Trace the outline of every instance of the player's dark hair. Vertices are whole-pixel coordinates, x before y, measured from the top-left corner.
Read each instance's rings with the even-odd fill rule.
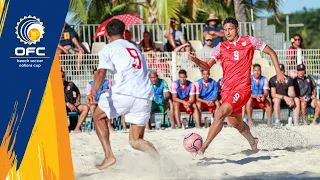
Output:
[[[259,64],[255,64],[254,63],[253,68],[258,67],[261,69],[261,65]]]
[[[232,23],[233,24],[238,28],[238,22],[235,18],[229,17],[228,17],[224,20],[223,25],[224,25],[228,23]]]
[[[210,75],[210,70],[206,70],[202,69],[200,71],[202,75],[204,71],[207,71]]]
[[[118,35],[123,36],[123,35],[125,28],[125,24],[121,21],[117,19],[113,19],[107,24],[106,29],[107,29],[107,33],[109,36],[113,36]]]
[[[183,75],[187,76],[187,74],[186,70],[182,69],[178,72],[179,76],[181,74],[185,74]]]

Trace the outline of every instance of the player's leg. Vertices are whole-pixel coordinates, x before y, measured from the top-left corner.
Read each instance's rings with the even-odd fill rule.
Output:
[[[215,119],[211,125],[209,129],[208,135],[205,141],[202,146],[199,150],[198,154],[203,154],[208,147],[212,141],[217,135],[221,130],[223,128],[224,120],[224,119],[232,113],[232,106],[228,103],[223,103],[220,107],[215,113]]]
[[[148,141],[144,140],[145,125],[149,118],[150,118],[151,110],[151,101],[149,100],[136,98],[132,106],[129,111],[125,116],[126,116],[126,121],[130,123],[130,128],[129,137],[130,145],[135,149],[146,153],[150,155],[154,158],[157,159],[159,158],[159,154],[153,145],[153,144]]]
[[[221,105],[219,101],[217,100],[215,100],[214,104],[215,102],[215,110],[217,111]]]
[[[252,149],[253,150],[257,150],[258,138],[253,137],[253,135],[251,134],[249,126],[247,124],[243,122],[241,113],[237,114],[234,114],[229,116],[228,119],[233,126],[235,128],[246,138],[250,145]]]
[[[178,102],[173,102],[173,105],[174,109],[173,107],[175,118],[178,128],[181,128],[181,124],[180,113],[180,103]]]
[[[294,114],[294,125],[297,126],[298,124],[299,117],[300,111],[300,99],[297,97],[295,97],[294,100],[295,104],[293,108]]]
[[[196,125],[197,128],[201,128],[201,123],[200,125],[201,121],[200,123],[201,119],[199,118],[201,118],[200,109],[199,111],[198,107],[196,103],[193,103],[192,105],[193,109],[192,107],[193,110],[193,114],[192,114],[195,121]]]
[[[80,114],[79,116],[77,125],[75,129],[74,128],[74,132],[79,132],[81,131],[80,128],[82,124],[85,120],[88,114],[89,110],[89,106],[85,104],[82,104],[78,106],[77,109],[78,109]]]
[[[173,108],[173,104],[171,99],[169,99],[165,105],[164,107],[166,111],[167,109],[167,115],[169,116],[171,127],[173,130],[175,127],[174,115]]]
[[[127,127],[125,119],[125,115],[122,115],[121,117],[123,130],[126,131],[127,131]]]
[[[110,120],[107,120],[107,124],[110,131],[114,132],[115,130],[112,124],[112,119],[108,119]]]
[[[249,125],[253,125],[252,119],[253,105],[253,101],[256,101],[254,100],[251,98],[250,98],[247,103],[246,106],[246,113],[248,117],[248,123]]]
[[[267,114],[267,126],[270,127],[271,127],[272,110],[272,104],[270,98],[266,98],[264,102],[264,106]]]
[[[102,169],[106,168],[116,162],[116,159],[113,154],[111,148],[109,137],[110,135],[108,127],[106,122],[108,119],[108,118],[105,112],[102,111],[99,106],[98,106],[94,112],[93,116],[95,128],[96,128],[96,132],[101,143],[105,154],[105,156],[104,160],[101,165],[97,165],[96,167],[101,170]]]
[[[135,149],[144,152],[148,154],[153,158],[157,160],[158,160],[160,156],[159,154],[151,142],[147,141],[143,139],[144,135],[145,126],[139,126],[131,123],[130,126],[130,130],[129,137],[130,145]]]
[[[315,99],[312,100],[311,104],[312,108],[316,109],[315,110],[314,114],[313,123],[315,125],[317,125],[317,121],[320,111],[320,100],[315,98]]]
[[[198,101],[195,102],[197,103],[195,103],[197,107],[200,112],[200,121],[202,117],[202,113],[201,113],[203,109],[202,110],[203,106],[202,108],[202,103]]]
[[[272,100],[274,104],[274,112],[275,122],[280,122],[280,113],[281,99],[277,98],[273,98]]]
[[[307,119],[307,102],[303,99],[302,98],[304,97],[300,97],[300,107],[303,121],[304,125],[308,125],[307,121],[306,117]]]

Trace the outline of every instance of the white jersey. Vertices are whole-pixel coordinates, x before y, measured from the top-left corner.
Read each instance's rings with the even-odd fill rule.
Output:
[[[98,69],[106,69],[110,71],[114,76],[115,84],[111,88],[111,93],[133,96],[133,97],[147,99],[151,99],[154,93],[151,82],[148,75],[147,65],[145,59],[140,50],[137,49],[135,45],[123,39],[119,39],[112,42],[106,45],[99,53],[99,62]]]

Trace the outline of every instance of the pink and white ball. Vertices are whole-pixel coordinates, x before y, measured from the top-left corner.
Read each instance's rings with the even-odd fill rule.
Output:
[[[189,152],[191,153],[195,153],[196,152],[201,148],[203,141],[202,137],[199,134],[195,133],[191,133],[187,134],[184,138],[183,144],[185,149]]]

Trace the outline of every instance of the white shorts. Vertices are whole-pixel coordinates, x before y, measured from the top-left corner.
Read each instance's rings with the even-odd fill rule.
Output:
[[[108,96],[108,93],[104,93],[100,96],[98,106],[104,111],[109,119],[117,118],[118,117],[124,114],[125,114],[125,118],[126,122],[134,124],[138,126],[145,126],[147,121],[149,120],[151,111],[151,100],[138,98],[135,97],[118,94],[113,93],[112,95]]]

